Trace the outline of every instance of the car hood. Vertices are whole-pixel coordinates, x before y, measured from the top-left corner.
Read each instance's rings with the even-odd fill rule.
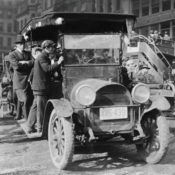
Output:
[[[124,99],[128,99],[126,100],[128,105],[132,103],[132,100],[129,92],[127,88],[124,86],[122,84],[108,81],[96,79],[87,79],[82,81],[81,81],[77,83],[74,87],[71,92],[70,98],[71,102],[74,107],[81,107],[83,106],[77,103],[75,95],[76,95],[76,91],[80,86],[85,85],[90,87],[96,94],[96,98],[95,103],[97,99],[101,94],[105,93],[109,94],[110,93],[116,95],[114,94],[119,94],[124,97],[122,98]]]

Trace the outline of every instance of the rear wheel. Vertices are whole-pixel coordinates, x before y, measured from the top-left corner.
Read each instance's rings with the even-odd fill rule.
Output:
[[[168,146],[169,140],[169,129],[168,124],[165,117],[161,116],[155,117],[151,117],[151,116],[149,117],[145,117],[142,122],[141,125],[142,123],[143,130],[146,136],[148,137],[146,141],[142,144],[140,144],[136,145],[137,148],[139,153],[144,160],[148,163],[155,164],[153,163],[158,163],[163,157],[166,154]]]
[[[71,118],[69,118],[59,117],[55,111],[56,110],[53,110],[50,117],[48,131],[48,141],[51,158],[55,166],[59,169],[65,169],[72,160],[74,148],[74,140],[72,123]]]

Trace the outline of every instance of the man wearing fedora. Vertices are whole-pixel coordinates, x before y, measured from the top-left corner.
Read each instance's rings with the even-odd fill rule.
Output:
[[[12,52],[9,54],[10,62],[12,66],[14,71],[13,80],[13,88],[16,92],[17,96],[19,102],[23,102],[23,114],[25,119],[27,120],[28,115],[30,106],[30,98],[29,93],[28,78],[34,63],[34,62],[30,53],[24,50],[25,42],[24,36],[22,35],[17,35],[16,42],[15,41],[16,47],[16,49]],[[15,119],[17,119],[17,120],[21,118],[20,106],[18,102],[17,109],[17,114]]]

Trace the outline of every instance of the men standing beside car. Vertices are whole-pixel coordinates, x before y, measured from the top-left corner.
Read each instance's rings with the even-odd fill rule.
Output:
[[[16,42],[15,41],[16,47],[16,49],[12,52],[9,55],[9,57],[10,63],[14,71],[13,78],[13,88],[16,92],[18,100],[17,110],[17,114],[15,119],[21,119],[20,102],[23,102],[23,111],[24,119],[28,120],[27,119],[28,115],[30,106],[30,98],[29,93],[28,78],[34,63],[32,59],[31,53],[24,50],[25,42],[25,40],[23,36],[21,35],[17,35]]]
[[[27,123],[27,132],[30,133],[35,132],[35,123],[36,125],[37,133],[41,133],[44,116],[44,112],[45,106],[49,96],[51,78],[52,72],[53,72],[59,68],[64,59],[62,57],[57,61],[53,64],[51,64],[50,55],[52,55],[55,51],[56,46],[54,42],[51,40],[44,40],[42,44],[42,53],[37,57],[35,61],[34,68],[32,84],[32,88],[34,96],[34,100],[32,106],[30,110],[29,117]]]

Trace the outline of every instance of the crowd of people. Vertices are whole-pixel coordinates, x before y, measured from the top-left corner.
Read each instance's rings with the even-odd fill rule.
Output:
[[[168,43],[170,40],[171,42],[171,40],[170,36],[169,36],[167,31],[163,32],[165,33],[163,34],[160,32],[156,30],[150,30],[148,37],[150,40],[155,42],[155,44],[161,44],[163,42]]]
[[[15,104],[16,112],[14,119],[18,120],[22,118],[26,121],[27,127],[27,132],[30,133],[36,132],[37,133],[41,133],[45,106],[48,99],[53,95],[53,94],[49,93],[54,91],[50,88],[54,88],[53,83],[61,88],[62,81],[61,68],[62,63],[64,60],[63,56],[55,50],[60,49],[61,45],[55,43],[51,40],[46,40],[42,42],[41,46],[36,44],[31,47],[31,51],[25,50],[25,38],[21,35],[17,35],[15,45],[16,45],[14,50],[9,52],[10,53],[6,56],[7,68],[8,80],[12,85],[11,91],[13,92],[12,97],[13,103]],[[54,98],[59,98],[62,97],[62,88],[57,97],[54,94]]]

